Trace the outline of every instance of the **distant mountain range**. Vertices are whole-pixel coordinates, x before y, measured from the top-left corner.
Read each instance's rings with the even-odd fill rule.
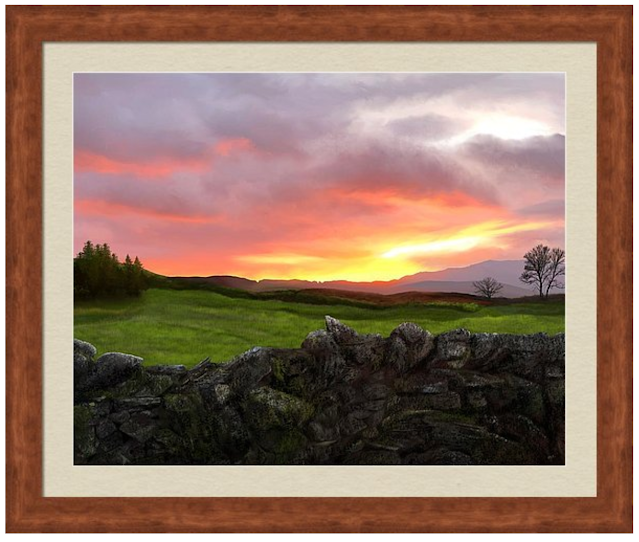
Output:
[[[524,266],[523,260],[489,260],[465,267],[447,269],[431,272],[422,272],[395,280],[367,282],[335,281],[317,282],[318,281],[264,279],[257,281],[236,276],[174,277],[185,281],[204,282],[230,288],[236,288],[252,292],[261,292],[286,289],[291,290],[317,289],[322,288],[336,290],[385,294],[394,294],[406,292],[443,292],[473,294],[475,290],[472,283],[485,277],[493,277],[504,285],[503,289],[498,295],[502,297],[513,298],[534,295],[533,289],[518,281]]]

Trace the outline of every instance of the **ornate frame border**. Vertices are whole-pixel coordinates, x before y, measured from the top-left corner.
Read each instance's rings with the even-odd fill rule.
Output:
[[[632,532],[632,6],[507,6],[278,6],[108,6],[7,6],[7,20],[7,528],[7,532],[363,532],[559,532]],[[597,129],[597,246],[598,299],[597,396],[598,415],[597,498],[46,498],[42,496],[42,157],[43,146],[42,55],[44,41],[164,42],[168,41],[375,42],[405,41],[597,42]]]

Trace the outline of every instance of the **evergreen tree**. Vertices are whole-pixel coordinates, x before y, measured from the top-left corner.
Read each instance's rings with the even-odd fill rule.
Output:
[[[123,267],[124,282],[124,286],[125,290],[128,295],[134,295],[136,294],[134,286],[134,268],[133,263],[129,255],[127,253]]]
[[[142,263],[136,255],[133,266],[134,271],[133,276],[133,282],[136,293],[138,295],[147,288]]]
[[[82,250],[74,259],[74,295],[79,298],[84,297],[114,296],[123,295],[139,295],[146,287],[143,267],[138,257],[132,262],[130,255],[126,256],[124,263],[120,262],[116,254],[112,252],[107,243],[94,245],[88,240]]]

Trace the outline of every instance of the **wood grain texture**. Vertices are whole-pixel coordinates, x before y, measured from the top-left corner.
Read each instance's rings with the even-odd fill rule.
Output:
[[[190,7],[7,6],[7,531],[12,532],[405,532],[631,532],[632,523],[632,6],[475,7],[459,6],[429,7],[352,6],[278,7]],[[42,42],[79,41],[438,41],[592,41],[598,44],[598,487],[597,498],[42,498]]]

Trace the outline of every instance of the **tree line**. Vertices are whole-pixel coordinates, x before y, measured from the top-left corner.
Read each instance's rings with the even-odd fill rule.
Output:
[[[124,262],[120,262],[116,254],[112,252],[107,243],[94,245],[91,241],[87,241],[82,250],[74,259],[74,296],[78,298],[110,297],[123,296],[137,296],[148,287],[143,266],[137,255],[133,261],[127,253]]]
[[[564,284],[560,278],[565,275],[565,250],[558,248],[551,248],[540,243],[524,255],[524,270],[520,277],[520,281],[533,286],[540,298],[547,299],[552,288],[564,289]],[[476,293],[488,299],[495,297],[503,288],[503,284],[491,277],[487,277],[473,283]]]

